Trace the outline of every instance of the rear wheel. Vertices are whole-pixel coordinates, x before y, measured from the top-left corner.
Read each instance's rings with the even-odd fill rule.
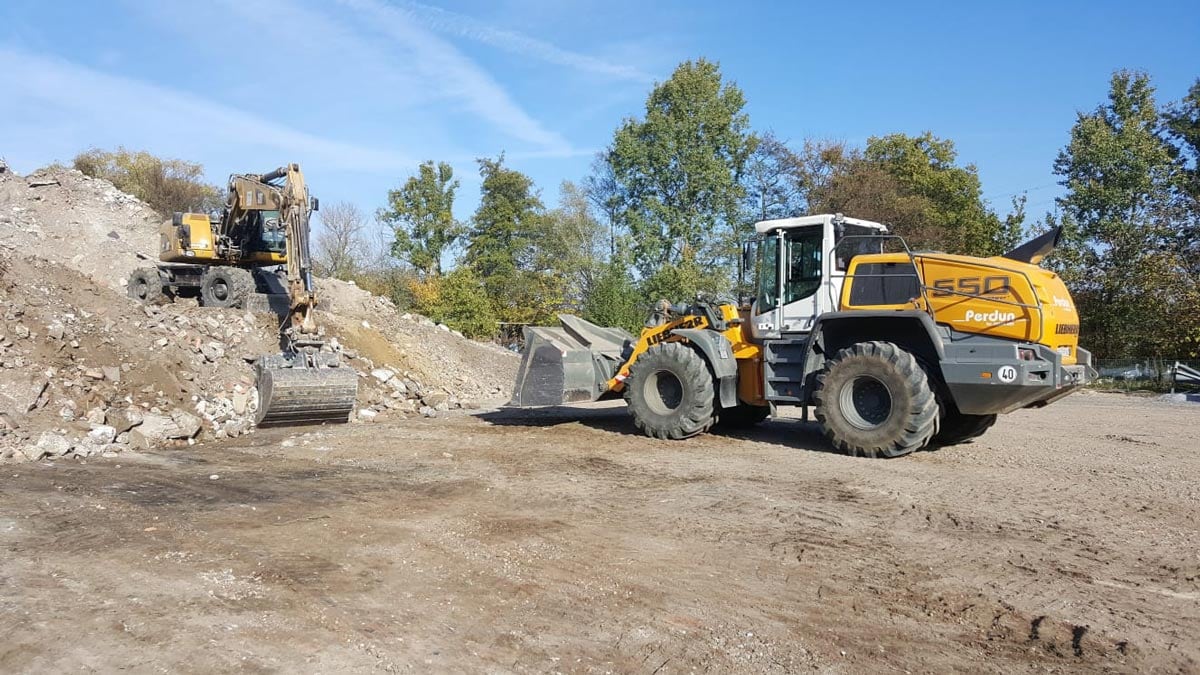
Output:
[[[927,376],[912,354],[889,342],[862,342],[841,350],[829,361],[817,378],[816,405],[815,414],[829,440],[840,450],[854,456],[879,457],[896,457],[908,454],[927,445],[937,429],[939,408]]]
[[[225,266],[220,266],[206,269],[201,278],[200,290],[201,302],[204,306],[223,307],[243,307],[245,300],[255,291],[255,284],[252,273],[247,269]]]
[[[156,268],[139,268],[132,273],[128,282],[127,290],[129,297],[146,304],[162,304],[168,299],[161,276]]]
[[[714,392],[712,376],[704,359],[693,350],[680,343],[664,343],[651,348],[635,360],[625,384],[625,398],[636,426],[649,436],[662,439],[682,439],[707,431],[715,421]]]
[[[955,445],[979,437],[995,424],[997,418],[996,414],[978,415],[973,415],[961,413],[956,410],[950,410],[943,417],[940,423],[940,428],[933,441],[936,445],[943,446]]]

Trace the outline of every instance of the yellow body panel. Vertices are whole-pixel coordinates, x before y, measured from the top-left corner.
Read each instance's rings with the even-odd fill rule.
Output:
[[[287,260],[286,254],[282,252],[260,251],[251,251],[240,257],[234,258],[223,258],[219,256],[213,234],[212,224],[207,214],[184,213],[181,220],[189,234],[187,243],[183,238],[180,229],[169,220],[160,225],[160,248],[159,259],[164,262],[203,264],[209,263],[222,265],[245,266],[265,266],[286,264]]]
[[[851,291],[858,266],[873,263],[905,264],[909,260],[907,253],[858,255],[852,260],[840,302],[839,310],[931,309],[936,322],[961,332],[1042,344],[1060,352],[1065,365],[1075,364],[1079,325],[1078,315],[1064,283],[1054,273],[1034,265],[999,257],[985,259],[945,254],[915,254],[914,258],[925,289],[923,294],[906,303],[898,305],[851,305]]]
[[[169,220],[160,225],[160,260],[167,262],[201,263],[215,260],[217,255],[212,230],[212,226],[208,216],[204,214],[186,213],[182,215],[182,223],[189,231],[189,246],[185,247],[185,243],[178,227]]]

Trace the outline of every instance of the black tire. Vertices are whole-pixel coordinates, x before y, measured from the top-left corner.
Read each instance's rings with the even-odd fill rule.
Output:
[[[202,306],[219,307],[243,307],[246,299],[255,292],[255,282],[252,274],[249,270],[226,266],[208,268],[201,277],[200,292]]]
[[[625,398],[636,426],[649,436],[661,439],[684,439],[707,431],[715,421],[714,390],[712,375],[705,360],[693,350],[681,343],[664,343],[652,347],[635,360],[625,384]]]
[[[752,405],[739,402],[737,406],[730,408],[721,408],[717,415],[716,426],[723,429],[743,429],[752,427],[762,422],[770,416],[770,407]]]
[[[973,415],[961,413],[956,410],[949,410],[943,416],[940,423],[940,428],[933,440],[934,445],[947,446],[965,442],[980,436],[996,423],[997,414]]]
[[[169,299],[161,277],[156,268],[139,268],[132,273],[127,285],[127,292],[130,298],[145,304],[156,305],[163,304]]]
[[[817,381],[815,414],[827,437],[836,448],[853,456],[898,458],[926,446],[938,429],[939,407],[927,375],[912,354],[889,342],[861,342],[841,350],[827,362]]]

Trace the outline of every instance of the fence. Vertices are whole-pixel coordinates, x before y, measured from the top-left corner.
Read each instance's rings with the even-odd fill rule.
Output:
[[[1172,359],[1098,359],[1094,365],[1100,374],[1095,387],[1126,390],[1173,391],[1191,391],[1200,390],[1200,360]]]

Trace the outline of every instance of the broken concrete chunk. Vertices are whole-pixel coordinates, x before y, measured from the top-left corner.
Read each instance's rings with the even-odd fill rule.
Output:
[[[137,426],[143,423],[144,416],[141,410],[133,406],[129,407],[117,409],[111,409],[107,412],[105,422],[109,425],[115,428],[118,434],[124,433]]]

